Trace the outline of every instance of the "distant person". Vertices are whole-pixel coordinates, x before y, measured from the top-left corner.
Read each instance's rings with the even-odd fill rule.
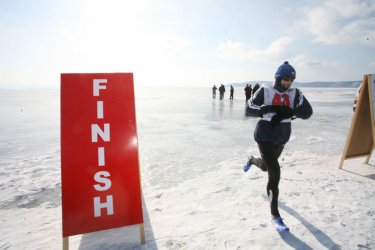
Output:
[[[222,83],[220,87],[219,86],[220,100],[223,100],[225,91],[225,87]]]
[[[358,99],[361,89],[361,85],[360,85],[357,90],[355,98],[353,105],[353,112],[355,112],[357,105]]]
[[[253,96],[260,87],[259,83],[256,83],[252,91],[252,94]]]
[[[280,166],[278,160],[283,150],[291,135],[291,122],[292,118],[297,118],[308,119],[313,113],[312,108],[308,101],[299,89],[290,87],[296,76],[296,71],[288,62],[284,62],[277,70],[275,74],[275,82],[273,86],[262,86],[252,97],[247,103],[246,116],[261,117],[255,128],[254,134],[254,138],[257,143],[260,152],[261,158],[257,158],[250,156],[243,169],[246,173],[253,164],[260,168],[263,172],[268,172],[268,181],[266,190],[270,203],[270,207],[272,218],[272,223],[278,232],[289,231],[289,228],[284,224],[279,212],[278,204],[280,173]]]
[[[252,90],[251,85],[247,84],[245,88],[244,88],[246,100],[247,102],[251,97]]]
[[[234,89],[232,85],[230,87],[230,99],[233,100]]]
[[[215,99],[216,99],[216,92],[217,88],[215,84],[212,88],[212,98]]]

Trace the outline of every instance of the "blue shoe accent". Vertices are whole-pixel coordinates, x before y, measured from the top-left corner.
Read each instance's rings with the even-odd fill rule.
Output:
[[[252,164],[251,159],[252,161],[253,156],[250,156],[248,160],[243,167],[243,171],[246,172],[249,170]]]
[[[274,216],[272,219],[272,223],[275,228],[278,232],[285,232],[289,231],[289,228],[283,223],[283,219],[279,216]]]

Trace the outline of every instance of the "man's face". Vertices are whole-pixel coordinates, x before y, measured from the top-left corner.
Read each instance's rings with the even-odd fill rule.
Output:
[[[281,85],[286,89],[288,89],[291,85],[294,80],[294,78],[290,77],[283,77],[281,80]]]

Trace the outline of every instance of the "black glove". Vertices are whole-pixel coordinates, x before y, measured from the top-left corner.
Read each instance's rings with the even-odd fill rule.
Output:
[[[271,119],[271,126],[274,127],[281,122],[281,120],[285,119],[281,114],[278,114],[274,115]]]
[[[265,105],[260,107],[260,112],[262,115],[267,113],[274,112],[277,114],[279,114],[286,118],[289,118],[293,116],[293,110],[287,106],[271,105]]]
[[[273,112],[276,112],[276,116],[275,114],[271,119],[271,126],[274,127],[278,124],[284,119],[288,118],[292,118],[294,114],[293,110],[287,106],[278,106],[272,105]]]
[[[294,115],[294,111],[290,108],[287,106],[275,106],[278,107],[276,113],[283,116],[285,118],[290,118]]]

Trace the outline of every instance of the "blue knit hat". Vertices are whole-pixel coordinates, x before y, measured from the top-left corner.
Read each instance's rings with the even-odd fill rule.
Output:
[[[289,65],[288,61],[285,61],[277,70],[275,74],[275,77],[276,79],[284,77],[290,77],[295,78],[296,76],[296,72],[294,68],[290,65]]]

